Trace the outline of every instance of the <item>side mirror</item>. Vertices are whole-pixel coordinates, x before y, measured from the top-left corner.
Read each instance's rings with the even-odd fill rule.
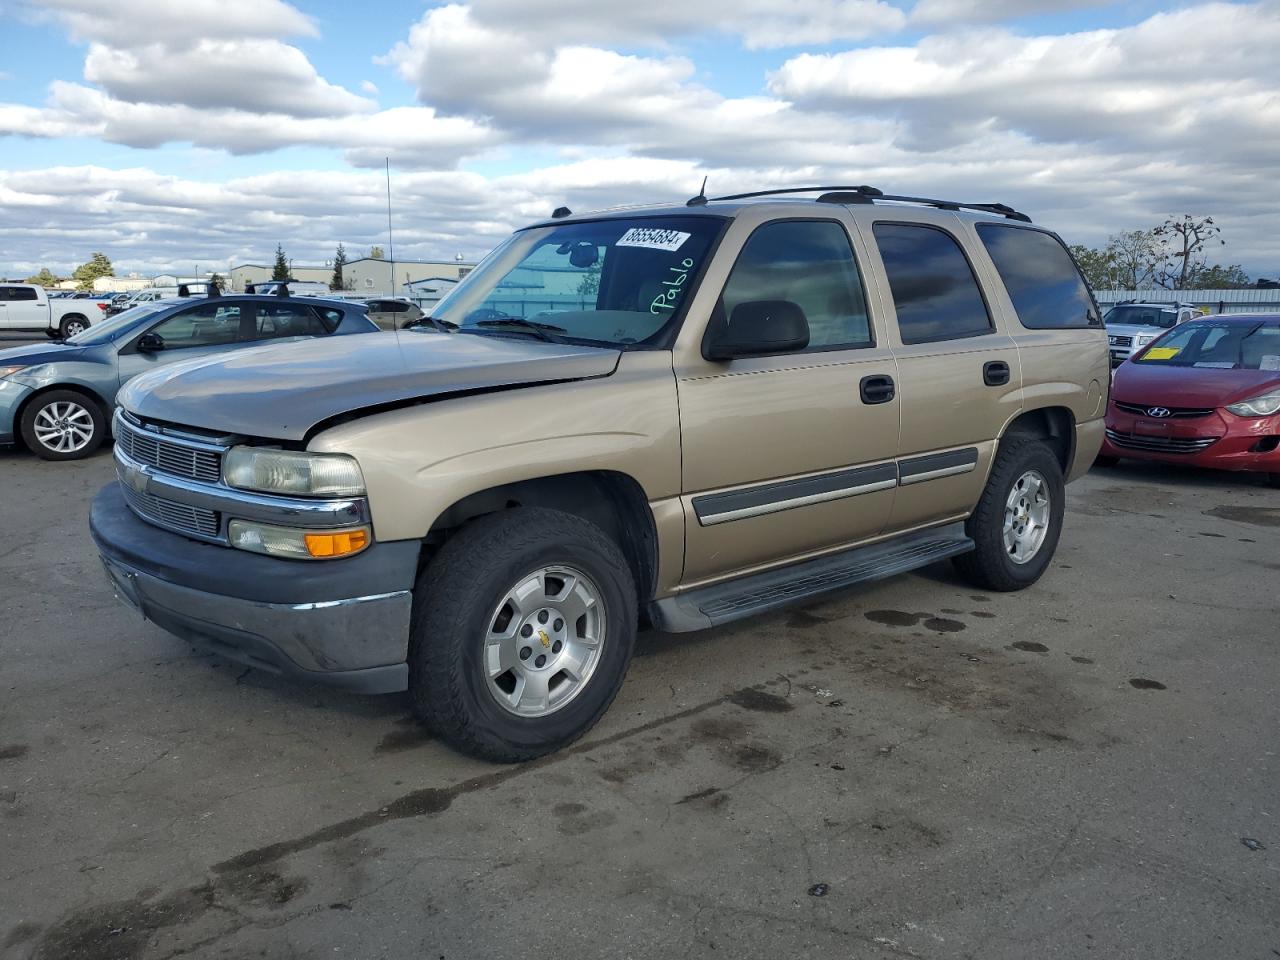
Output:
[[[163,339],[159,334],[153,333],[146,333],[137,341],[136,348],[139,352],[146,353],[152,353],[164,350],[164,343]]]
[[[792,301],[780,300],[762,300],[739,303],[734,309],[726,324],[717,329],[713,328],[711,337],[704,347],[704,358],[714,361],[726,361],[738,358],[778,353],[794,352],[805,349],[809,345],[810,335],[807,320],[801,307]]]

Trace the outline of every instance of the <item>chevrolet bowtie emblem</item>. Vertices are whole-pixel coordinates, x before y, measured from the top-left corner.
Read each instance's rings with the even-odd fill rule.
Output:
[[[552,644],[549,636],[544,630],[539,630],[538,633],[541,642],[544,647],[548,647]]]

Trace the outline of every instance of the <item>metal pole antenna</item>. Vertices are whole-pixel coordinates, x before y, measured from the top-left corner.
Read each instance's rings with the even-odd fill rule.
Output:
[[[390,288],[387,295],[393,298],[396,294],[395,285],[394,258],[394,248],[392,234],[392,219],[391,190],[389,169],[389,155],[386,159],[386,183],[388,227],[388,249],[390,268]]]

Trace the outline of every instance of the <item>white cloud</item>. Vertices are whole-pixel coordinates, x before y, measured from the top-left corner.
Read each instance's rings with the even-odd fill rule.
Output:
[[[919,24],[980,23],[995,22],[1014,15],[1024,16],[1103,6],[1110,4],[1114,0],[1021,0],[1014,9],[1007,0],[919,0],[911,11],[910,20]]]
[[[239,39],[253,37],[314,36],[318,33],[312,21],[293,6],[280,0],[183,0],[179,4],[169,0],[40,0],[37,11],[63,24],[75,39],[99,42],[126,49],[153,44],[181,45],[205,38]]]
[[[85,80],[98,85],[110,96],[133,103],[181,104],[198,108],[226,108],[301,116],[332,116],[372,110],[376,104],[322,79],[300,49],[272,39],[201,40],[173,51],[160,44],[123,49],[92,43],[84,67]]]

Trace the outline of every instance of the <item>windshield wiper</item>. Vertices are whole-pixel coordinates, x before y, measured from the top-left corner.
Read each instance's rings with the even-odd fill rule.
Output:
[[[564,334],[568,333],[567,329],[555,325],[533,321],[519,317],[510,316],[506,317],[495,318],[476,321],[473,326],[480,327],[496,327],[511,326],[530,333],[538,338],[547,342],[560,342],[553,334]]]
[[[431,326],[443,332],[452,332],[458,329],[458,325],[450,321],[429,316],[424,316],[410,321],[403,325],[402,329],[409,329],[421,326]]]

